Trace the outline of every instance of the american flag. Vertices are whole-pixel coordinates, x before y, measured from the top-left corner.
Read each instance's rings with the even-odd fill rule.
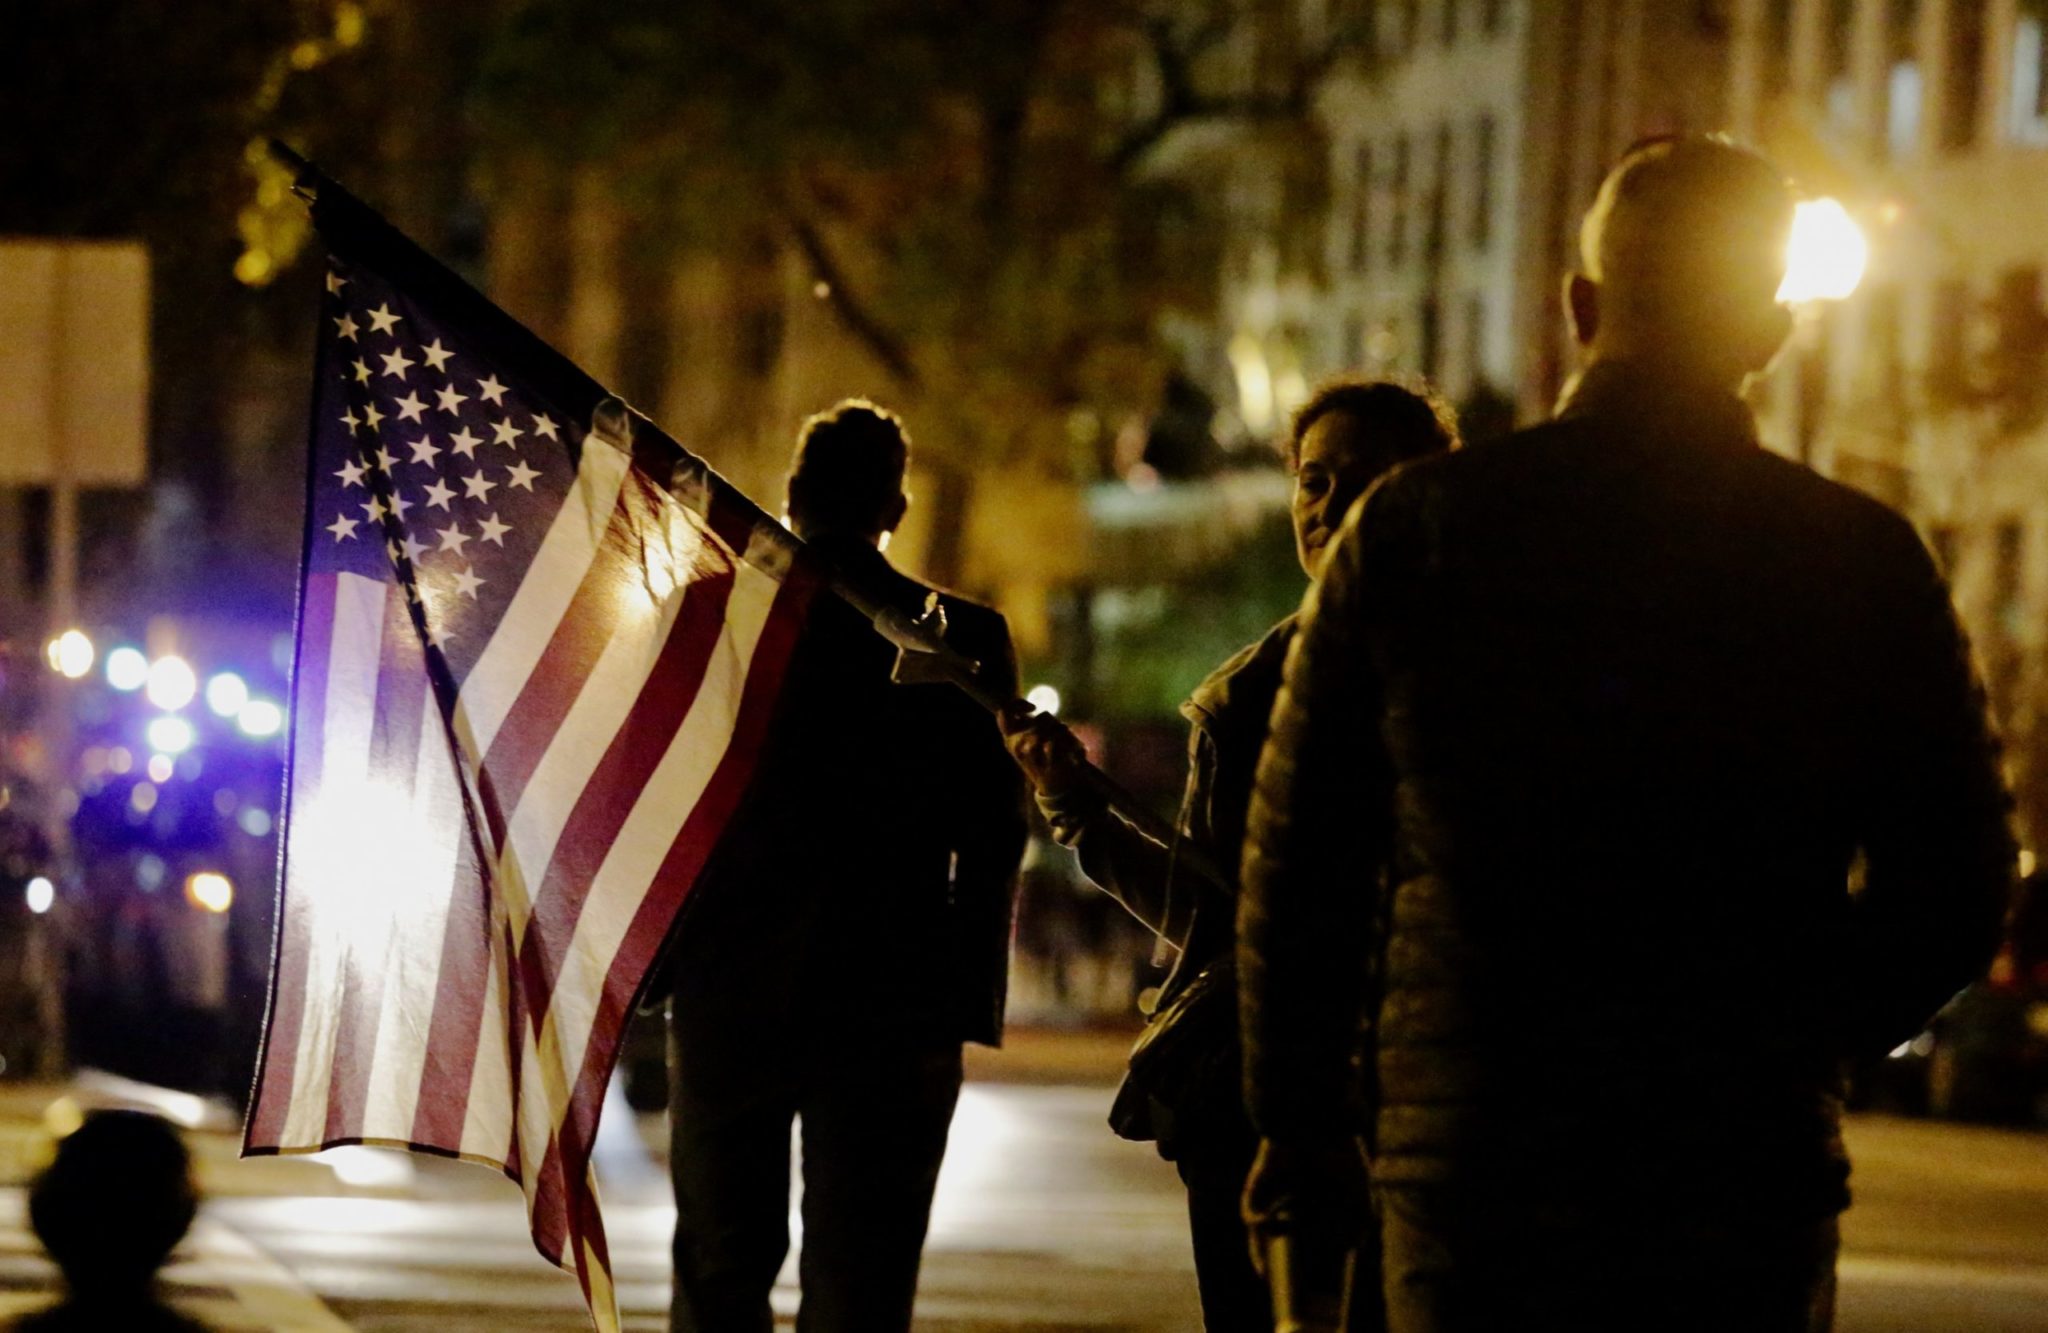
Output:
[[[330,252],[318,353],[275,973],[245,1153],[296,1153],[371,1143],[495,1165],[523,1187],[539,1252],[577,1276],[599,1329],[619,1325],[589,1153],[626,1019],[690,888],[746,783],[813,580],[789,535],[699,462],[330,182],[316,198],[313,218]]]

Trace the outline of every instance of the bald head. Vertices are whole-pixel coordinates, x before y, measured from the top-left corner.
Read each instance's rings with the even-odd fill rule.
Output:
[[[1687,136],[1650,141],[1629,151],[1604,180],[1580,230],[1581,274],[1575,275],[1569,303],[1580,339],[1596,357],[1655,355],[1692,362],[1691,368],[1723,380],[1763,369],[1782,342],[1790,323],[1775,298],[1782,279],[1793,211],[1792,193],[1767,160],[1718,136]]]

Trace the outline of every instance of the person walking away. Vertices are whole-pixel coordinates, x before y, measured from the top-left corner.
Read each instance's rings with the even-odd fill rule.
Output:
[[[1161,847],[1115,816],[1076,776],[1083,751],[1071,732],[1049,716],[1018,709],[1002,715],[1010,749],[1031,780],[1056,840],[1077,850],[1084,874],[1117,899],[1172,950],[1172,965],[1153,1010],[1153,1027],[1118,1095],[1113,1121],[1125,1136],[1153,1139],[1184,1180],[1205,1325],[1218,1333],[1251,1333],[1273,1327],[1267,1283],[1253,1268],[1238,1204],[1257,1141],[1243,1110],[1233,994],[1234,888],[1209,884],[1176,865],[1176,849]],[[1447,451],[1457,443],[1448,410],[1430,394],[1383,381],[1347,377],[1322,386],[1295,415],[1286,448],[1295,483],[1291,514],[1298,556],[1310,579],[1349,508],[1377,479],[1404,462]],[[1291,615],[1217,668],[1181,707],[1191,725],[1189,771],[1180,820],[1183,840],[1234,872],[1257,758],[1295,622]]]
[[[929,1209],[961,1080],[961,1043],[1000,1041],[1015,877],[1026,837],[1023,785],[991,716],[952,684],[892,684],[893,647],[839,597],[820,594],[809,611],[753,781],[682,916],[670,958],[671,1166],[677,1206],[671,1327],[679,1333],[765,1333],[774,1325],[768,1297],[787,1250],[792,1120],[802,1121],[801,1331],[879,1333],[908,1329]],[[1005,698],[1015,696],[1015,661],[1002,615],[897,573],[880,549],[905,514],[908,441],[898,418],[872,404],[852,399],[804,423],[787,487],[789,523],[817,557],[914,616],[934,597],[947,616],[949,645],[981,663],[982,681]]]
[[[1776,301],[1793,208],[1784,180],[1760,157],[1717,138],[1670,138],[1637,145],[1606,178],[1586,218],[1567,308],[1587,362],[1550,423],[1394,474],[1353,512],[1306,603],[1261,761],[1245,848],[1239,939],[1247,1103],[1264,1143],[1246,1200],[1252,1218],[1339,1211],[1367,1134],[1384,1236],[1384,1297],[1394,1333],[1521,1329],[1800,1332],[1831,1327],[1838,1212],[1850,1201],[1840,1125],[1843,1060],[1906,1039],[1991,958],[2017,858],[1984,701],[1942,579],[1911,525],[1884,505],[1762,449],[1739,391],[1779,350],[1790,316]]]

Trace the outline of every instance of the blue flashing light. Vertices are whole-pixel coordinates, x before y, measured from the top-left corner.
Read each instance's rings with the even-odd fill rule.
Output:
[[[249,700],[249,690],[245,681],[238,675],[232,672],[223,672],[214,675],[206,682],[205,697],[208,707],[214,714],[226,718],[235,717]]]
[[[180,717],[165,715],[151,720],[146,729],[147,740],[152,750],[164,755],[178,755],[189,749],[195,741],[195,732],[190,722]]]
[[[106,658],[105,671],[107,681],[114,689],[129,692],[142,688],[149,676],[149,661],[141,651],[131,646],[120,646],[111,651]]]

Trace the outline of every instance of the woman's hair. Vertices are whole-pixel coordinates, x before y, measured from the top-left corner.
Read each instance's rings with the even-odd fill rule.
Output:
[[[882,525],[891,502],[901,493],[909,452],[909,440],[899,417],[869,401],[856,398],[843,401],[803,422],[787,486],[788,512],[795,518],[824,529],[863,531]]]
[[[1456,448],[1460,443],[1454,414],[1448,404],[1426,386],[1358,376],[1343,376],[1323,382],[1296,412],[1283,448],[1290,471],[1298,469],[1303,438],[1316,421],[1332,413],[1350,417],[1384,443],[1398,460],[1403,462]]]

